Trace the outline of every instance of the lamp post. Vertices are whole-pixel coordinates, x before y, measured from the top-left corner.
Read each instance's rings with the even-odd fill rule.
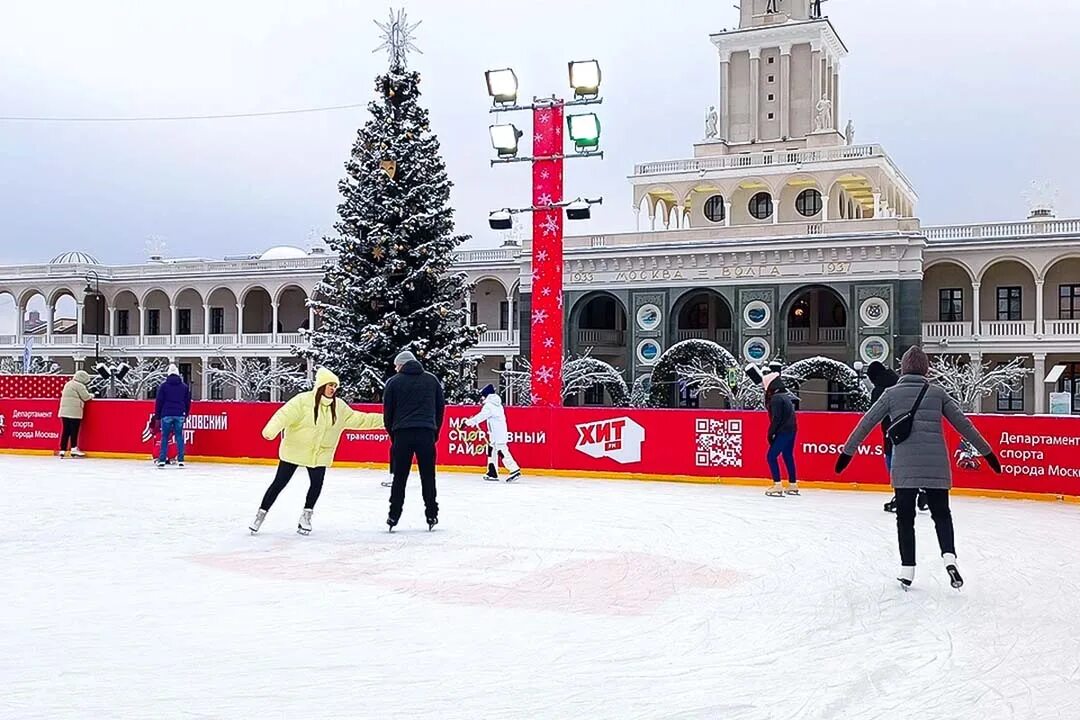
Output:
[[[532,104],[518,105],[518,77],[510,68],[486,72],[488,92],[493,102],[492,113],[529,110],[533,117],[533,156],[518,157],[519,141],[525,134],[512,124],[496,124],[489,127],[492,144],[498,156],[490,163],[530,162],[532,167],[532,208],[533,218],[530,357],[533,370],[531,381],[531,405],[558,406],[562,404],[562,368],[564,352],[563,291],[563,207],[571,220],[588,218],[590,205],[601,201],[576,200],[569,202],[563,200],[563,161],[571,157],[604,157],[599,150],[600,122],[594,113],[566,115],[565,108],[602,103],[599,93],[601,74],[598,61],[568,62],[570,85],[574,94],[573,100],[534,97]],[[491,214],[488,221],[493,229],[508,229],[513,211],[506,209]],[[566,155],[564,151],[563,121],[574,147],[574,154]]]
[[[95,362],[100,362],[100,333],[104,320],[102,311],[103,309],[103,297],[100,290],[100,279],[96,271],[92,270],[88,270],[85,279],[87,284],[83,295],[90,295],[92,291],[96,301],[95,324]]]

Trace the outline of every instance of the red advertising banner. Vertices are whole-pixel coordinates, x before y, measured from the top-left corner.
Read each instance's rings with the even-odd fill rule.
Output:
[[[765,479],[770,476],[765,458],[767,420],[764,412],[533,407],[507,409],[511,449],[525,470],[552,470],[590,474]],[[1000,457],[1005,473],[996,476],[981,458],[969,457],[955,433],[948,429],[948,444],[954,452],[954,480],[956,487],[1080,496],[1080,418],[982,415],[973,419]],[[801,412],[796,458],[800,480],[888,485],[880,433],[875,430],[842,478],[833,469],[839,450],[859,418],[858,414]],[[195,402],[185,428],[188,456],[275,459],[278,443],[262,440],[261,429],[278,405],[266,403]],[[153,410],[152,401],[94,400],[88,404],[79,444],[84,451],[150,455],[154,441],[142,442],[143,430]],[[60,426],[57,400],[0,399],[0,449],[54,451],[58,446]],[[475,466],[479,474],[485,465],[485,431],[464,425],[464,420],[476,412],[476,407],[451,407],[438,443],[440,466]],[[389,442],[385,431],[349,431],[344,434],[336,459],[343,462],[387,463]],[[380,407],[358,407],[379,412]]]

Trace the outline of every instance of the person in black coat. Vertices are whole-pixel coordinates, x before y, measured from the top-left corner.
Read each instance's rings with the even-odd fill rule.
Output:
[[[768,443],[769,447],[767,458],[774,485],[766,494],[773,496],[781,496],[785,493],[781,480],[781,474],[778,459],[782,457],[788,473],[788,487],[786,493],[792,495],[799,495],[794,455],[797,427],[795,398],[778,372],[772,371],[763,376],[763,385],[765,389],[765,404],[769,417]]]
[[[390,507],[387,524],[391,530],[398,524],[403,508],[405,488],[414,457],[418,466],[422,487],[426,519],[430,530],[438,523],[438,505],[436,501],[436,441],[444,419],[445,401],[442,384],[435,376],[427,372],[411,352],[403,351],[395,359],[397,374],[388,380],[383,391],[384,424],[391,437],[391,467],[394,475],[390,497]]]
[[[879,361],[872,361],[867,368],[867,376],[873,386],[871,393],[871,404],[876,403],[885,390],[897,384],[899,380],[899,375]],[[892,420],[886,416],[881,424],[883,440],[884,457],[887,469],[891,471],[893,445],[887,433],[887,429]],[[925,491],[920,489],[917,500],[919,510],[927,511],[928,507]],[[884,505],[884,511],[889,512],[896,512],[896,495]]]

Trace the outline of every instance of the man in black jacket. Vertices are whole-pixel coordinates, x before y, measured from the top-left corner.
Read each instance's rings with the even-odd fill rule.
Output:
[[[765,493],[771,496],[783,496],[785,492],[782,484],[778,459],[782,456],[787,469],[789,482],[786,495],[799,495],[794,455],[797,428],[795,399],[786,386],[778,371],[774,370],[764,375],[765,403],[769,418],[768,440],[769,444],[767,459],[774,482],[773,488]]]
[[[384,424],[392,439],[392,468],[394,475],[390,498],[390,507],[387,524],[391,530],[398,524],[402,512],[407,481],[414,457],[419,469],[427,522],[431,531],[438,521],[438,506],[436,500],[436,440],[444,419],[445,403],[442,384],[435,376],[427,372],[411,352],[403,351],[395,359],[396,375],[387,382],[383,392]]]

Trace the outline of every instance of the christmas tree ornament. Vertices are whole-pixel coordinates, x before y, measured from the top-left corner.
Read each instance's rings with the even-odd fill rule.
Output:
[[[385,174],[392,180],[394,180],[397,170],[397,164],[395,160],[389,159],[380,161],[380,167]]]
[[[372,256],[377,260],[381,260],[385,255],[385,251],[382,245],[376,244],[372,250]]]

